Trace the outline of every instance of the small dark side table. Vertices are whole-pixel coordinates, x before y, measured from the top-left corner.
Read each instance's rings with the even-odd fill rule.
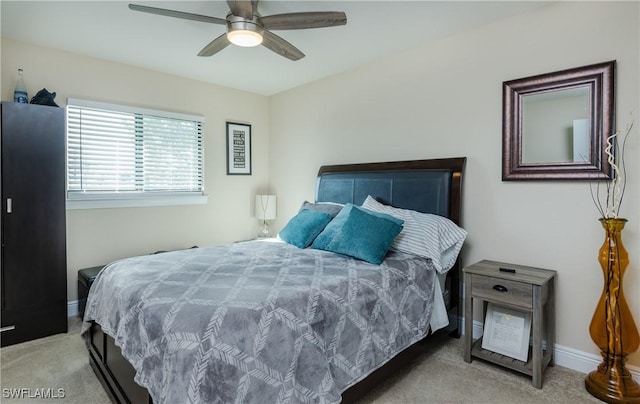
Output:
[[[81,318],[84,318],[84,313],[87,299],[89,291],[93,282],[98,274],[104,267],[104,265],[81,269],[78,272],[77,281],[78,293],[78,297],[79,313]]]

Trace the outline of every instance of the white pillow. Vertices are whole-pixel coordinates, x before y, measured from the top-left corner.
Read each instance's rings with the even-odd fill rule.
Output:
[[[377,212],[388,214],[404,221],[404,228],[391,245],[391,249],[431,259],[434,266],[439,273],[446,273],[454,264],[468,233],[449,219],[438,215],[423,213],[411,210],[397,208],[385,205],[368,196],[361,207]]]

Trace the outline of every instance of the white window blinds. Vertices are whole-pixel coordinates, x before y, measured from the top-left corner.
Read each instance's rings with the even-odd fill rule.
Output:
[[[202,131],[203,117],[73,99],[69,99],[67,109],[67,133],[68,175],[67,181],[68,199],[130,198],[141,197],[189,195],[203,195],[203,150]]]

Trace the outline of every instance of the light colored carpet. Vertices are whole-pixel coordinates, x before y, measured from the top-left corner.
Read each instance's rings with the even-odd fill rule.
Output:
[[[75,317],[69,319],[69,331],[65,334],[60,334],[6,347],[0,348],[0,384],[2,389],[1,403],[18,403],[22,404],[31,403],[108,404],[110,400],[89,365],[88,353],[84,341],[80,336],[81,319]],[[58,389],[64,389],[64,398],[53,398],[45,399],[37,397],[41,390],[51,389],[58,396]],[[28,389],[23,398],[8,398],[6,389]]]
[[[449,339],[445,337],[444,344],[425,344],[424,352],[420,354],[398,374],[378,387],[361,400],[361,404],[372,403],[513,403],[521,404],[537,403],[602,403],[584,390],[584,374],[557,366],[545,370],[543,389],[533,388],[529,377],[477,360],[469,364],[463,361],[463,339]],[[89,365],[88,355],[83,341],[79,335],[81,320],[74,318],[69,320],[69,332],[29,342],[2,348],[0,354],[1,369],[0,384],[2,391],[0,403],[58,403],[106,404],[110,401]],[[32,396],[39,389],[50,389],[54,392],[64,388],[64,398],[55,399],[29,398],[15,399],[7,398],[7,390],[12,388],[29,389]]]

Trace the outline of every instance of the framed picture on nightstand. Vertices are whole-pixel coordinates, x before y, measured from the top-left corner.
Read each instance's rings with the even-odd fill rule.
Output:
[[[482,348],[488,350],[525,362],[528,360],[529,343],[531,326],[531,313],[519,311],[489,303],[487,307],[482,344]]]

